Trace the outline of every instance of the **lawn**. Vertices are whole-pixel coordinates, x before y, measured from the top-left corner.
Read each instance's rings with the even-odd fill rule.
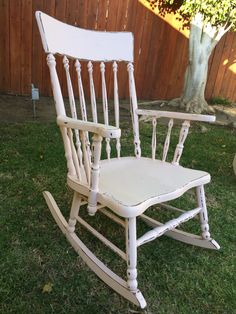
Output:
[[[0,159],[1,164],[0,209],[0,313],[142,313],[140,311],[111,290],[93,274],[69,245],[52,218],[42,196],[42,190],[50,190],[63,211],[67,214],[72,194],[66,184],[66,167],[60,134],[55,124],[41,124],[32,122],[23,124],[1,124],[0,129],[1,138]],[[207,129],[202,134],[200,125],[196,124],[191,129],[191,133],[186,142],[186,148],[183,155],[182,164],[189,167],[205,170],[211,173],[212,181],[206,188],[210,222],[210,230],[214,238],[221,246],[221,251],[212,251],[191,246],[163,237],[140,248],[138,264],[139,278],[139,286],[147,300],[148,306],[146,313],[230,313],[236,313],[236,232],[236,221],[235,217],[236,203],[236,178],[233,173],[232,163],[236,148],[236,133],[233,129],[210,125],[206,125]],[[82,229],[78,232],[82,238],[86,238],[90,247],[96,251],[99,256],[105,256],[107,261],[117,271],[122,274],[124,265],[118,258],[106,250]],[[114,235],[118,244],[124,239],[119,226],[113,231],[114,225],[104,218],[95,217],[95,223],[108,235]],[[141,123],[143,155],[150,155],[151,127],[146,123]],[[126,124],[122,142],[125,155],[133,151],[128,145],[131,135]],[[192,194],[177,202],[183,204],[187,207],[193,204]],[[190,222],[186,227],[192,231],[199,232],[197,220]],[[166,214],[151,207],[150,215],[165,218]],[[140,223],[139,232],[146,228]],[[173,141],[177,140],[176,132]]]

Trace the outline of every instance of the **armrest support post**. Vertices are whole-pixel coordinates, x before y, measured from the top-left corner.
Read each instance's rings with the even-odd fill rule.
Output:
[[[97,196],[99,180],[100,167],[99,165],[101,153],[101,148],[102,138],[100,135],[94,134],[93,138],[93,142],[92,146],[93,150],[93,161],[91,167],[91,178],[90,189],[88,199],[88,212],[90,216],[94,216],[97,210]]]

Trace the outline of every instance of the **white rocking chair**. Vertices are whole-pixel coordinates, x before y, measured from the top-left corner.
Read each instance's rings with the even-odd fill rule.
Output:
[[[44,196],[48,206],[56,222],[71,244],[90,268],[109,286],[121,295],[141,308],[146,307],[146,301],[138,288],[137,279],[137,248],[142,245],[159,237],[164,234],[174,239],[190,244],[211,249],[219,249],[219,245],[210,237],[204,190],[204,185],[210,182],[210,175],[206,172],[185,168],[179,165],[180,159],[191,121],[200,121],[211,122],[215,120],[215,116],[138,109],[135,87],[133,61],[133,37],[131,33],[125,32],[104,32],[85,30],[65,24],[41,12],[36,12],[36,17],[44,49],[47,55],[47,63],[49,67],[57,115],[57,122],[62,134],[68,170],[67,183],[74,192],[73,200],[68,221],[64,217],[51,194],[45,190]],[[130,98],[130,109],[132,119],[135,157],[121,157],[120,131],[119,124],[118,68],[117,61],[122,61],[127,63]],[[90,232],[127,262],[127,280],[121,278],[101,262],[86,246],[75,233],[75,227],[77,222]],[[87,204],[88,213],[91,217],[98,213],[102,213],[125,228],[126,239],[126,253],[120,249],[79,216],[79,210],[82,204]],[[141,157],[141,151],[139,133],[139,116],[149,117],[152,121],[153,128],[152,141],[152,158]],[[106,62],[112,62],[114,81],[114,100],[115,126],[109,126],[108,104],[105,74],[105,66]],[[63,60],[66,76],[71,113],[71,117],[67,117],[57,72],[55,58],[57,54],[64,56]],[[164,208],[180,211],[179,217],[163,224],[143,214],[149,207],[158,204]],[[97,109],[93,76],[93,62],[100,62],[104,123],[98,123]],[[196,207],[186,212],[164,203],[179,197],[192,188],[196,190]],[[162,160],[156,160],[156,120],[163,117],[169,119],[167,135],[164,144]],[[81,70],[80,60],[87,60],[93,122],[88,122]],[[175,119],[183,120],[178,143],[171,163],[167,162],[166,158],[169,146],[172,127]],[[69,59],[72,59],[76,70],[81,114],[82,119],[78,120],[69,67]],[[195,217],[199,215],[201,235],[195,235],[176,229],[181,224]],[[137,216],[153,228],[138,239],[136,233],[136,222]],[[117,158],[111,158],[111,142],[114,138],[115,143]],[[101,161],[101,147],[104,138],[107,158]],[[89,133],[93,133],[92,142],[90,146]]]

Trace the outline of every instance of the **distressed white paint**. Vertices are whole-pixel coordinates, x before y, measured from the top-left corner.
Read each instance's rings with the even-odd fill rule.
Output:
[[[107,125],[109,124],[108,107],[107,92],[105,76],[105,66],[104,62],[101,62],[100,65],[101,74],[102,84],[102,98],[103,110],[104,120],[104,124]],[[106,138],[106,148],[107,158],[110,159],[111,149],[110,142],[110,138]]]
[[[119,100],[118,83],[118,76],[117,78],[118,67],[117,62],[113,62],[113,66],[114,80],[114,102],[115,120],[115,124],[119,129]],[[121,149],[120,138],[117,138],[116,141],[116,145],[117,157],[120,158],[120,153]]]
[[[88,199],[88,212],[90,216],[92,216],[96,213],[97,209],[97,197],[98,187],[99,181],[100,167],[99,163],[101,154],[101,147],[102,137],[96,134],[94,134],[93,139],[93,162],[91,168],[91,176],[90,191]]]
[[[85,99],[83,86],[81,72],[81,65],[78,59],[76,59],[75,64],[76,71],[77,75],[77,79],[79,94],[80,105],[81,115],[83,121],[87,121],[87,113]],[[85,148],[84,152],[86,160],[88,160],[89,168],[91,164],[91,152],[90,145],[89,136],[88,132],[85,132],[84,137],[85,135]],[[88,178],[88,173],[87,176]]]
[[[36,17],[42,40],[43,46],[46,53],[56,53],[84,60],[101,61],[111,61],[115,60],[120,61],[128,61],[133,62],[133,35],[129,32],[104,32],[87,30],[65,24],[37,10]]]
[[[210,239],[209,227],[208,220],[208,215],[207,210],[205,197],[204,186],[202,185],[200,186],[198,186],[196,190],[198,202],[199,206],[201,206],[201,212],[199,213],[201,229],[202,231],[202,235],[203,239]]]
[[[67,183],[74,190],[74,194],[68,224],[64,218],[50,192],[44,192],[44,196],[50,210],[56,222],[71,244],[91,269],[107,284],[118,293],[143,309],[147,303],[138,289],[137,272],[137,247],[164,234],[182,242],[212,249],[219,249],[219,245],[210,237],[207,211],[203,184],[210,183],[210,175],[206,172],[186,168],[179,166],[179,161],[188,132],[189,126],[189,121],[199,121],[212,122],[216,118],[211,116],[148,110],[138,110],[137,98],[135,86],[132,49],[133,45],[132,36],[128,34],[85,31],[63,24],[38,11],[36,15],[47,57],[57,114],[57,122],[62,134],[68,170]],[[135,157],[121,157],[119,109],[118,76],[118,67],[116,61],[127,61],[128,78],[130,95],[130,107],[134,138]],[[104,265],[85,245],[76,234],[76,223],[80,224],[127,262],[127,280],[122,279]],[[125,228],[126,244],[126,254],[80,217],[80,206],[87,204],[89,216],[100,212],[120,225]],[[141,158],[141,147],[139,135],[139,115],[149,116],[153,123],[152,140],[152,158]],[[109,125],[109,115],[106,83],[105,76],[105,62],[109,60],[113,60],[115,127]],[[67,117],[62,96],[61,89],[56,70],[55,53],[64,54],[63,62],[66,74],[68,92],[72,117]],[[100,60],[104,123],[97,123],[97,113],[96,96],[93,79],[93,60]],[[176,199],[192,188],[196,188],[197,208],[184,211],[162,203]],[[178,217],[163,224],[148,217],[144,213],[150,206],[159,204],[167,210],[174,210],[181,213]],[[88,65],[93,122],[88,121],[80,62],[80,58],[89,60]],[[156,160],[157,134],[157,118],[170,118],[163,153],[162,160]],[[178,143],[175,152],[173,163],[165,162],[171,141],[171,132],[175,118],[183,121]],[[176,229],[177,226],[192,218],[199,213],[202,236],[193,235]],[[75,59],[75,65],[82,120],[78,120],[72,82],[69,70],[69,56]],[[136,222],[138,216],[154,229],[141,236],[137,241]],[[110,142],[112,138],[116,139],[117,158],[110,158]],[[105,139],[107,156],[106,160],[101,160],[101,148],[103,139]],[[89,134],[93,134],[92,141],[93,155],[90,149]],[[112,42],[116,40],[116,45],[112,47]]]
[[[174,230],[166,231],[165,235],[171,238],[182,242],[188,244],[201,247],[204,248],[217,250],[221,248],[220,247],[216,241],[212,239],[210,239],[206,240],[202,238],[202,236],[197,235],[177,229],[172,229]],[[163,224],[149,217],[144,214],[143,213],[140,217],[147,225],[153,228],[164,225]]]
[[[77,80],[79,93],[80,105],[82,120],[87,121],[87,113],[85,99],[83,86],[81,72],[81,65],[78,59],[76,59],[75,64],[76,71],[77,75]]]
[[[158,237],[159,237],[168,231],[172,230],[179,226],[181,224],[195,217],[201,210],[201,209],[199,206],[198,208],[191,210],[180,215],[178,218],[174,219],[171,220],[161,226],[158,226],[156,227],[152,230],[147,232],[137,240],[137,246],[140,246],[146,243],[154,240]]]
[[[170,118],[184,120],[190,121],[209,122],[215,122],[216,117],[212,115],[191,114],[189,113],[175,112],[165,111],[153,110],[137,109],[136,112],[139,115],[147,117],[166,118]]]
[[[185,120],[182,125],[182,127],[180,131],[179,140],[178,145],[177,143],[176,149],[174,154],[173,163],[174,164],[178,165],[183,152],[184,144],[185,141],[187,137],[189,131],[190,123],[190,122]]]
[[[80,194],[76,192],[74,192],[74,194],[71,208],[69,222],[68,221],[68,226],[67,230],[72,233],[73,232],[75,231],[76,219],[79,213],[80,207],[82,204],[82,198]]]
[[[131,302],[138,306],[142,308],[146,308],[146,302],[141,292],[138,289],[136,292],[132,292],[128,289],[126,281],[121,278],[112,271],[95,256],[87,247],[77,236],[76,233],[68,231],[68,224],[57,205],[53,197],[49,192],[45,191],[44,193],[44,197],[51,212],[56,222],[60,228],[62,232],[75,250],[89,267],[95,272],[98,277],[102,280],[115,291]]]
[[[172,117],[169,121],[168,125],[168,129],[164,145],[163,150],[163,154],[162,161],[166,161],[166,159],[169,148],[170,141],[171,131],[174,123]]]
[[[70,106],[71,116],[73,119],[77,119],[77,114],[75,101],[73,89],[70,75],[69,68],[69,61],[67,57],[65,55],[63,58],[63,62],[66,74],[67,83],[67,87],[68,91],[69,99]],[[84,172],[82,159],[82,155],[81,144],[79,136],[79,132],[76,128],[76,130],[74,130],[76,141],[77,152],[79,160],[79,168],[81,168],[81,170],[79,169],[77,169],[77,173]],[[74,148],[73,141],[71,141],[72,151]],[[76,162],[75,157],[73,158],[74,162],[75,164]],[[82,175],[80,175],[80,179],[82,180]],[[72,133],[71,136],[72,138]]]
[[[70,107],[71,113],[71,117],[75,119],[77,119],[77,113],[76,108],[74,94],[71,79],[69,69],[69,61],[67,57],[65,55],[63,58],[63,62],[66,75],[67,82],[67,86],[69,98]]]
[[[132,292],[136,292],[138,283],[137,282],[137,250],[136,237],[137,239],[136,230],[136,217],[132,217],[134,218],[127,218],[126,221],[126,244],[127,264],[127,276],[128,280],[127,281],[128,287]]]
[[[138,117],[136,113],[137,108],[138,108],[136,91],[134,77],[134,68],[132,63],[128,63],[127,68],[129,75],[129,82],[130,102],[130,109],[133,127],[134,140],[135,150],[135,155],[136,157],[140,157],[141,155],[141,151],[139,135],[139,128]]]
[[[152,118],[153,131],[152,134],[152,159],[155,160],[156,156],[156,149],[157,139],[156,130],[157,124],[157,120],[156,118]]]
[[[89,231],[101,241],[107,246],[114,252],[118,255],[123,259],[126,261],[126,254],[110,241],[106,238],[100,233],[90,225],[83,219],[81,217],[77,216],[76,219],[81,225]]]
[[[93,76],[93,65],[91,61],[89,61],[88,66],[87,64],[89,74],[90,90],[90,92],[91,108],[92,112],[93,122],[97,123],[98,122],[97,115],[97,109],[96,98],[94,85]]]

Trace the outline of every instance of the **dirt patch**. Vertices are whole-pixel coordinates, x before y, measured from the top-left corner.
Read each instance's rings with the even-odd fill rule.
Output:
[[[29,121],[42,122],[50,122],[55,121],[56,117],[54,102],[53,97],[40,97],[39,101],[36,101],[36,116],[34,119],[33,108],[33,104],[31,100],[30,96],[26,96],[4,95],[0,94],[0,121],[7,123],[20,123]],[[236,127],[236,104],[228,107],[218,105],[214,106],[216,118],[216,123],[223,125],[231,125]],[[146,102],[140,103],[140,107],[147,109],[176,111],[177,108],[169,108],[164,101],[154,102],[155,101]],[[130,117],[128,101],[122,101],[120,105],[120,120],[126,120]],[[99,121],[103,124],[103,119],[102,106],[100,102],[97,104]],[[114,116],[113,112],[114,108],[112,101],[109,105],[109,112]],[[67,97],[65,103],[66,110],[69,111],[69,105]],[[90,106],[89,104],[87,113],[90,120],[91,114]]]
[[[5,95],[0,95],[0,122],[12,123],[10,122],[16,123],[20,123],[30,121],[54,121],[56,116],[55,112],[53,99],[48,97],[40,97],[40,100],[36,102],[36,118],[34,118],[33,109],[33,104],[30,97],[19,96]]]

